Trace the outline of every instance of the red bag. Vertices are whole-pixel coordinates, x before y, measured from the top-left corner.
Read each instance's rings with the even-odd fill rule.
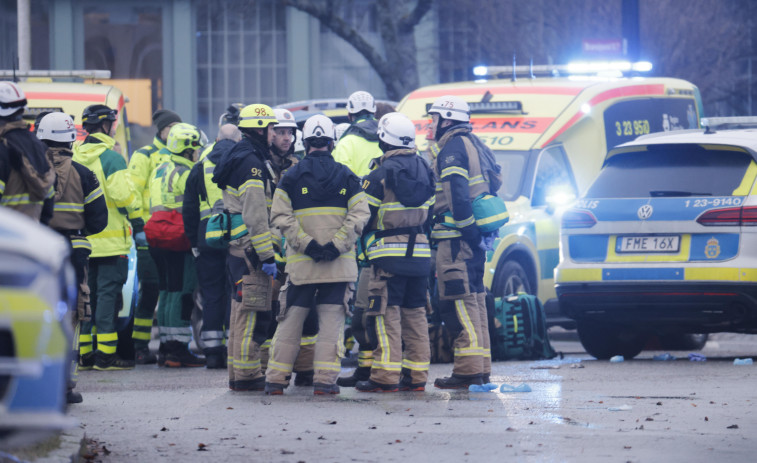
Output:
[[[149,245],[153,247],[175,251],[188,251],[191,247],[190,243],[185,233],[182,214],[175,210],[170,211],[156,211],[148,221],[144,228],[144,231]]]

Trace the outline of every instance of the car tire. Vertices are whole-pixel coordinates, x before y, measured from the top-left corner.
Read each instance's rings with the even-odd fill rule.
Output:
[[[617,355],[621,355],[626,359],[631,359],[638,355],[644,348],[647,342],[648,336],[635,332],[619,328],[610,324],[588,321],[583,320],[577,322],[577,329],[580,341],[585,350],[591,355],[600,360],[605,360]]]
[[[513,260],[505,262],[497,272],[495,277],[494,294],[498,297],[504,297],[523,292],[530,294],[534,294],[531,283],[525,270],[521,264]]]
[[[659,335],[660,344],[663,350],[680,351],[697,351],[703,349],[708,339],[708,334],[697,334],[687,333],[685,334],[677,333],[675,334]]]

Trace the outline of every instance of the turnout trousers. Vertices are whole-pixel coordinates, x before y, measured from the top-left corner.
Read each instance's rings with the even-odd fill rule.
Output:
[[[426,310],[427,276],[414,277],[391,274],[375,266],[362,272],[361,277],[368,279],[369,302],[365,318],[375,325],[376,340],[370,377],[372,381],[386,385],[398,385],[403,371],[413,384],[426,383],[430,360],[430,348]]]
[[[249,265],[245,253],[246,246],[232,244],[229,248],[229,254],[227,262],[228,270],[232,285],[231,306],[227,347],[228,357],[227,365],[230,382],[255,380],[263,376],[261,368],[261,346],[266,340],[268,327],[272,316],[271,311],[259,311],[245,310],[243,302],[243,276],[251,275],[268,278],[262,270],[253,268]]]
[[[286,304],[279,318],[279,324],[271,344],[271,354],[266,373],[266,382],[287,385],[287,376],[291,375],[300,346],[305,321],[315,301],[319,331],[316,339],[313,365],[314,369],[314,384],[334,384],[341,369],[340,359],[344,353],[343,343],[345,314],[345,296],[348,284],[347,282],[299,285],[290,284],[287,291]]]
[[[461,377],[478,377],[491,371],[490,345],[483,279],[485,253],[477,246],[473,248],[466,242],[460,239],[439,240],[436,261],[441,316],[444,321],[450,328],[453,334],[457,332],[454,343],[454,358],[453,375]]]

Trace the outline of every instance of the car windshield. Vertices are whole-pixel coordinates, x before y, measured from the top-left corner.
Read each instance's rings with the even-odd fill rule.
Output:
[[[619,153],[610,157],[587,193],[586,198],[621,198],[689,196],[732,196],[741,184],[752,159],[748,153],[725,148],[692,145],[654,145],[643,147],[638,151]]]
[[[498,192],[500,197],[507,201],[514,200],[519,196],[529,153],[528,151],[514,151],[494,150],[494,152],[497,162],[502,168],[502,172],[503,183]]]

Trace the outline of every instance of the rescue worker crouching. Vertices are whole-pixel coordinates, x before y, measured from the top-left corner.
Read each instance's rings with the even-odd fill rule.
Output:
[[[302,161],[289,169],[277,187],[271,212],[272,224],[281,230],[286,239],[287,271],[290,281],[286,301],[271,347],[271,356],[266,373],[266,394],[282,395],[300,346],[303,324],[314,299],[318,317],[319,333],[315,344],[314,377],[314,395],[338,394],[337,375],[341,369],[340,358],[343,354],[342,340],[345,314],[345,297],[348,284],[357,278],[354,245],[370,215],[366,200],[358,179],[347,167],[336,162],[331,155],[334,144],[334,125],[330,119],[319,114],[308,119],[302,129],[307,154]]]
[[[118,337],[115,324],[122,290],[128,275],[128,256],[131,246],[131,230],[128,218],[137,223],[141,221],[141,203],[139,195],[133,185],[123,156],[113,150],[116,141],[112,138],[116,130],[117,112],[105,105],[97,104],[86,107],[82,116],[83,127],[89,133],[82,143],[73,147],[73,160],[93,171],[103,189],[108,211],[108,223],[103,231],[88,237],[92,247],[89,263],[88,283],[91,291],[91,305],[94,323],[88,321],[82,325],[80,337],[80,369],[113,370],[130,369],[134,367],[134,360],[120,358],[116,353]],[[92,352],[95,340],[97,344],[97,352]]]
[[[377,122],[374,116],[376,105],[374,98],[370,93],[363,91],[357,91],[350,95],[347,103],[348,117],[351,125],[346,129],[333,150],[333,159],[349,167],[356,176],[363,177],[370,172],[371,161],[383,154],[378,145]]]
[[[81,403],[82,395],[74,391],[78,375],[79,338],[81,322],[91,320],[90,293],[87,281],[88,269],[88,259],[92,248],[86,237],[104,230],[108,222],[108,211],[103,191],[94,173],[80,164],[72,160],[73,154],[71,147],[76,138],[76,129],[71,116],[61,112],[53,112],[43,117],[35,126],[37,137],[47,145],[47,155],[56,172],[54,213],[48,225],[68,239],[72,249],[71,260],[75,271],[78,288],[76,310],[73,315],[74,329],[72,367],[66,397],[68,403]]]
[[[189,349],[192,333],[190,323],[192,311],[194,307],[193,292],[196,285],[196,276],[188,238],[185,234],[182,213],[186,183],[197,152],[202,146],[200,133],[196,127],[185,123],[178,123],[171,128],[165,148],[161,149],[162,162],[156,168],[150,181],[150,218],[145,227],[145,232],[150,248],[150,252],[158,270],[160,296],[158,306],[157,321],[160,339],[159,353],[165,357],[164,367],[198,367],[206,365],[204,359],[195,356]]]
[[[454,341],[454,365],[451,377],[435,379],[435,387],[446,389],[461,389],[487,382],[491,369],[491,360],[483,274],[486,257],[482,237],[473,215],[472,202],[477,196],[489,192],[489,185],[482,172],[479,154],[476,146],[480,143],[471,132],[469,107],[461,98],[453,96],[444,96],[437,99],[428,111],[432,118],[431,128],[438,149],[430,152],[439,154],[434,158],[434,170],[437,177],[436,198],[434,209],[434,226],[430,236],[437,244],[436,263],[441,315],[447,325],[459,332]]]
[[[278,185],[285,172],[300,161],[294,155],[294,149],[297,133],[297,125],[291,112],[282,108],[273,108],[278,122],[273,128],[274,133],[270,147],[270,163],[274,185]],[[275,227],[271,229],[275,236],[274,245],[278,270],[277,276],[273,281],[273,308],[272,319],[269,326],[266,340],[261,347],[261,360],[264,371],[270,356],[270,346],[278,324],[276,318],[280,313],[281,304],[286,304],[286,296],[288,288],[287,277],[285,270],[286,258],[283,240],[279,230]],[[299,352],[295,361],[293,371],[295,375],[294,386],[313,386],[313,365],[315,344],[318,331],[317,312],[311,309],[304,323],[303,331]]]
[[[370,226],[362,238],[371,267],[362,270],[361,279],[367,279],[367,294],[366,323],[374,326],[369,330],[375,334],[376,342],[369,379],[356,384],[356,389],[365,392],[391,392],[399,390],[421,391],[425,389],[430,359],[430,349],[426,317],[427,279],[432,255],[426,233],[429,210],[434,201],[435,182],[430,168],[415,150],[415,125],[405,116],[396,112],[385,115],[378,123],[379,145],[384,154],[378,160],[378,166],[362,181],[371,212]]]
[[[190,242],[195,259],[198,283],[203,302],[201,338],[207,369],[226,368],[225,326],[229,324],[229,298],[230,288],[226,274],[226,262],[227,250],[208,246],[205,239],[208,220],[212,214],[222,212],[224,208],[222,191],[211,181],[215,167],[225,153],[229,152],[241,138],[241,133],[235,125],[228,123],[221,126],[215,143],[205,148],[198,162],[192,167],[187,180],[183,211],[185,232]]]
[[[43,224],[47,224],[53,214],[53,204],[55,172],[45,154],[46,146],[29,132],[29,125],[22,118],[27,102],[24,92],[13,82],[2,81],[0,85],[0,205],[16,210]]]
[[[229,152],[225,153],[215,168],[212,180],[223,190],[223,202],[232,224],[227,264],[232,283],[231,311],[227,349],[228,355],[229,388],[238,391],[260,391],[264,389],[265,379],[261,371],[260,346],[265,340],[271,316],[272,279],[277,273],[273,244],[273,237],[269,225],[269,212],[272,193],[271,175],[266,166],[269,146],[273,135],[272,126],[278,122],[272,109],[264,104],[252,104],[243,108],[239,115],[239,128],[244,136]]]
[[[163,355],[158,358],[149,351],[149,344],[159,293],[159,283],[158,270],[149,250],[143,227],[150,218],[150,185],[154,171],[163,161],[164,154],[160,151],[166,147],[167,138],[171,128],[182,121],[178,114],[166,109],[159,109],[152,116],[152,122],[157,131],[152,144],[141,147],[133,153],[129,162],[129,170],[133,184],[140,196],[142,213],[140,220],[132,220],[134,240],[137,252],[137,267],[136,271],[139,284],[138,298],[134,318],[134,326],[132,335],[136,364],[154,364],[157,360],[161,367],[165,359]]]

